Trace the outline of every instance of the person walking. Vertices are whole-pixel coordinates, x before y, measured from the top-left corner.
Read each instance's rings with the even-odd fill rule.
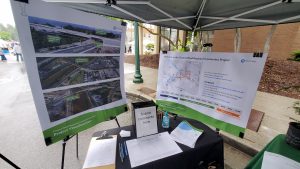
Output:
[[[16,56],[17,61],[19,62],[19,57],[20,55],[20,60],[23,61],[22,51],[20,45],[19,44],[15,44],[13,48],[13,50]]]
[[[128,53],[131,53],[132,52],[132,48],[130,44],[128,51]]]
[[[0,48],[0,53],[1,61],[3,61],[3,62],[7,61],[7,58],[6,58],[2,48]]]

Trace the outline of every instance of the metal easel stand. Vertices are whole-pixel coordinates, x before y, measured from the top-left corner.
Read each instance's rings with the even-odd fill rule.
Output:
[[[64,169],[64,163],[65,153],[65,149],[67,141],[71,139],[71,138],[75,136],[75,135],[71,136],[67,136],[64,140],[63,138],[62,147],[62,158],[61,165],[61,169]],[[76,135],[76,156],[78,160],[79,158],[79,156],[78,153],[79,155],[78,151],[79,153],[78,148],[78,132]]]
[[[0,158],[1,158],[6,162],[16,169],[20,169],[20,167],[19,167],[7,158],[3,155],[0,153]]]
[[[110,120],[115,120],[119,128],[120,128],[120,125],[116,116],[112,116],[111,118],[110,116]]]
[[[64,139],[63,138],[62,147],[62,158],[61,165],[61,169],[64,169],[64,163],[65,153],[65,149],[67,141],[71,139],[72,137],[76,136],[76,156],[78,160],[79,158],[78,143],[78,132],[76,135],[68,136]],[[118,121],[116,117],[111,117],[112,121],[114,119],[116,122],[119,128],[120,128],[119,122]],[[18,167],[17,169],[19,169]]]

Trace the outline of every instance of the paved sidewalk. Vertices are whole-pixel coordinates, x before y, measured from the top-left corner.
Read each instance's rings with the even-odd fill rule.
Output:
[[[0,63],[0,86],[1,90],[0,95],[1,102],[0,103],[0,153],[6,156],[22,168],[39,169],[53,169],[60,168],[61,156],[61,142],[48,146],[45,145],[43,138],[42,133],[32,96],[24,66],[24,64],[17,64],[12,56],[8,63]],[[258,133],[252,132],[247,130],[245,139],[240,139],[236,137],[229,135],[233,140],[237,140],[249,146],[259,149],[263,146],[278,133],[285,133],[289,115],[293,114],[290,107],[293,101],[289,98],[258,92],[257,97],[255,101],[254,108],[266,113],[261,127]],[[75,138],[68,141],[66,148],[65,169],[78,169],[82,168],[83,163],[92,134],[96,131],[118,127],[115,121],[108,121],[99,124],[79,134],[79,161],[75,155]],[[132,83],[134,72],[134,65],[129,64],[125,64],[125,87],[127,92],[138,94],[149,99],[154,99],[157,81],[157,70],[145,67],[141,67],[141,71],[144,78],[144,84],[136,84]],[[224,155],[226,168],[244,168],[251,157],[227,144],[224,144]],[[126,112],[117,117],[121,126],[131,125],[131,116],[129,112]],[[2,160],[0,160],[0,169],[11,169],[13,168]]]
[[[221,131],[221,135],[222,134],[240,143],[257,151],[261,150],[264,146],[276,136],[282,133],[286,133],[290,121],[290,117],[300,120],[300,117],[295,115],[294,111],[292,107],[293,103],[298,100],[290,98],[258,91],[252,108],[265,113],[260,127],[258,133],[247,129],[245,134],[244,139],[239,138],[226,133]],[[147,98],[155,100],[155,93],[157,86],[157,81],[158,71],[159,70],[145,67],[141,67],[141,73],[145,82],[141,84],[136,84],[132,83],[134,72],[135,65],[125,63],[125,86],[127,92],[135,93]],[[141,92],[146,89],[151,89],[151,92]]]

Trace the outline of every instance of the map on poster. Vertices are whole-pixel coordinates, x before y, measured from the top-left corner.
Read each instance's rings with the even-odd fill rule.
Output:
[[[166,90],[185,92],[192,94],[195,92],[194,88],[199,88],[200,76],[202,65],[201,67],[201,62],[198,62],[186,60],[182,61],[181,60],[177,60],[173,62],[165,62],[163,73],[162,82],[164,87],[166,87]]]
[[[39,1],[31,1],[27,5],[21,2],[11,1],[16,24],[23,52],[30,85],[46,144],[49,145],[93,126],[99,123],[126,111],[126,99],[124,85],[124,77],[123,58],[126,26],[118,21],[113,21],[98,15],[91,14],[68,8],[56,4]]]
[[[161,54],[160,56],[157,92],[157,103],[161,109],[182,115],[191,118],[195,119],[238,136],[243,136],[250,114],[251,109],[266,59],[266,54],[255,55],[252,53],[220,53],[208,52],[204,53],[198,52],[168,52],[165,54]]]

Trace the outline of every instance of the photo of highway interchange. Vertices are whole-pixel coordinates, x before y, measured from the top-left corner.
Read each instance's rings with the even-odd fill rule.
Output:
[[[99,29],[93,28],[86,26],[75,24],[45,19],[30,16],[28,17],[34,48],[36,53],[120,53],[121,39],[121,32]]]
[[[119,56],[101,56],[97,57],[36,57],[37,62],[39,75],[42,89],[46,89],[77,84],[103,80],[120,77],[119,68]]]
[[[79,56],[40,57],[36,57],[38,72],[41,84],[43,90],[48,89],[56,89],[48,92],[44,91],[44,98],[48,114],[51,122],[54,122],[87,110],[105,105],[122,99],[120,84],[120,79],[114,80],[112,78],[119,78],[120,56],[121,39],[122,31],[100,29],[87,26],[28,16],[33,44],[34,49],[36,53],[45,54],[78,54]],[[111,79],[111,81],[94,84],[88,84],[83,86],[70,88],[61,90],[60,87],[99,81]],[[118,56],[86,56],[83,54],[96,54],[99,53],[112,53]]]
[[[68,117],[86,110],[97,107],[105,105],[113,102],[122,99],[122,96],[120,86],[120,80],[102,83],[94,85],[79,87],[69,89],[65,90],[61,90],[47,93],[44,93],[44,97],[46,105],[50,120],[52,122]]]

